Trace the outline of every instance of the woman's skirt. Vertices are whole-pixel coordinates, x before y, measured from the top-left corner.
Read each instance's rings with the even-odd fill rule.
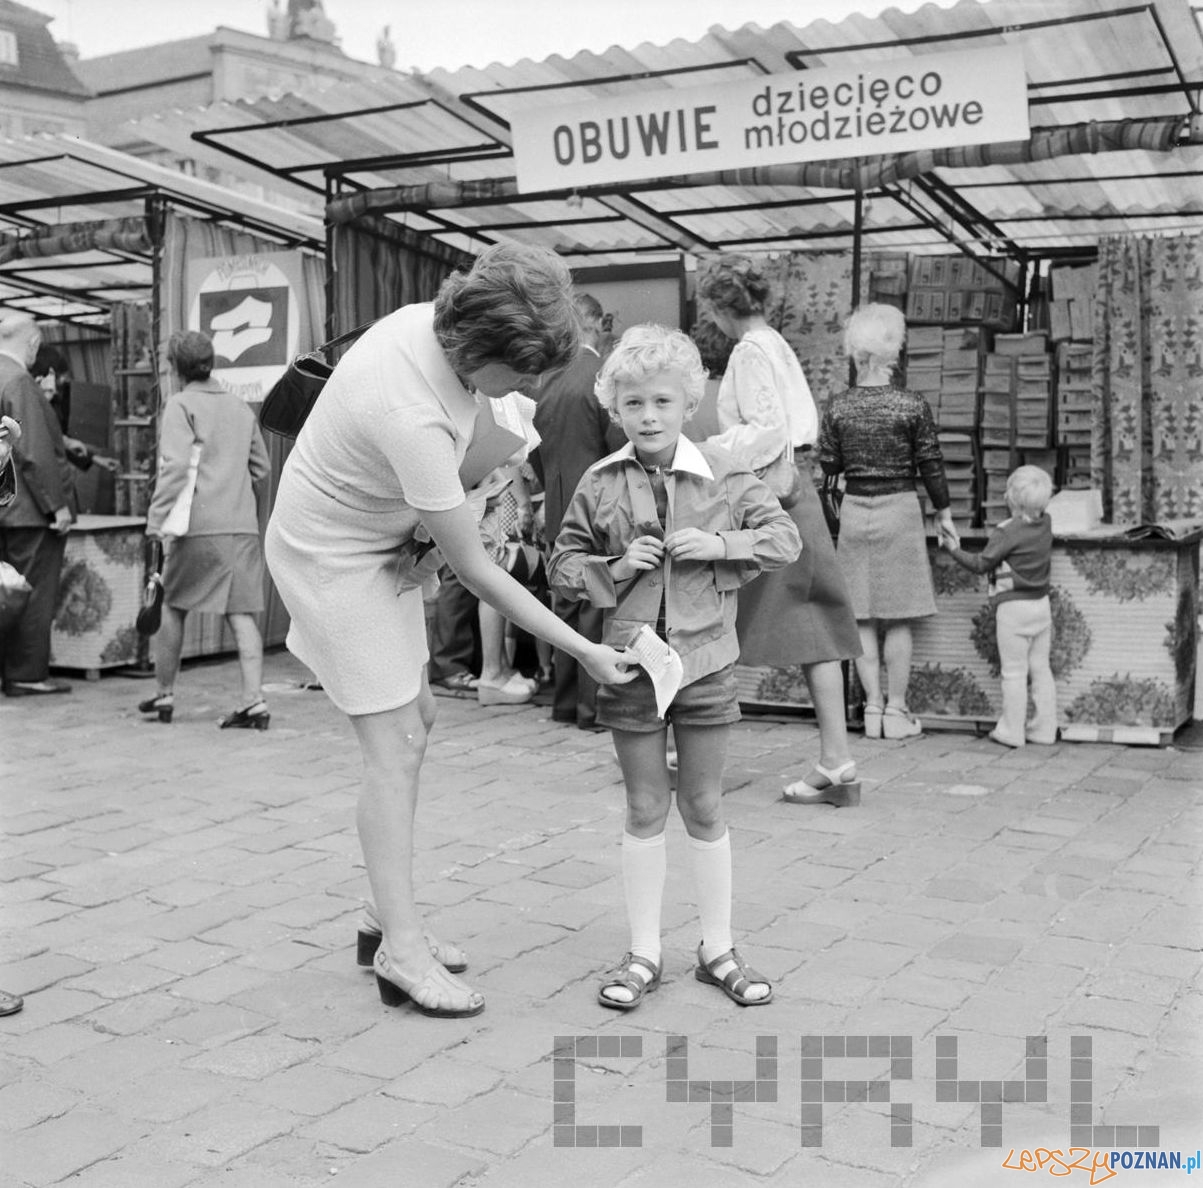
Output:
[[[804,548],[796,561],[782,569],[765,573],[740,590],[737,621],[742,665],[780,667],[859,657],[862,649],[849,597],[808,465],[800,470],[800,497],[788,513],[798,529]]]
[[[935,602],[923,520],[917,496],[912,490],[897,493],[869,496],[845,494],[841,507],[838,558],[850,591],[853,611],[857,620],[898,620],[925,617],[936,613]]]
[[[165,605],[184,611],[198,611],[219,614],[257,614],[264,610],[263,584],[264,565],[259,536],[252,534],[223,534],[179,537],[169,547],[163,576]]]
[[[267,532],[266,553],[271,575],[292,619],[286,641],[289,650],[314,673],[335,705],[350,716],[394,710],[414,700],[420,694],[428,653],[422,590],[401,580],[402,544],[412,536],[418,514],[410,509],[390,508],[377,513],[351,508],[319,492],[303,478],[285,469]]]

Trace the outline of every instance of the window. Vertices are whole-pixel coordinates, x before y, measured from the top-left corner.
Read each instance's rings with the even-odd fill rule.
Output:
[[[18,66],[18,47],[16,34],[10,30],[0,29],[0,64]]]

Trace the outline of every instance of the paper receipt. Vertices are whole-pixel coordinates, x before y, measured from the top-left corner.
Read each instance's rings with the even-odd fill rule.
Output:
[[[658,637],[649,625],[644,624],[627,646],[627,651],[648,673],[653,683],[658,716],[662,718],[680,688],[683,675],[683,667],[679,654],[664,641]]]

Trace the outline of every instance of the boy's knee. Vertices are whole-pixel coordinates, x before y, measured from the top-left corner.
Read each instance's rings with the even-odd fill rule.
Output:
[[[667,818],[668,802],[668,789],[662,794],[650,789],[632,791],[628,790],[627,801],[627,818],[629,827],[640,835],[644,835],[647,831],[656,832],[663,827]]]

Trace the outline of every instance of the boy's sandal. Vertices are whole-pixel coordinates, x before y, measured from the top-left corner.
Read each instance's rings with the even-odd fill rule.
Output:
[[[602,984],[597,993],[598,1002],[605,1007],[626,1011],[632,1010],[639,1006],[645,994],[649,994],[659,987],[661,979],[661,968],[645,957],[627,953],[617,967],[614,976]],[[608,996],[606,991],[612,989],[624,989],[632,995],[628,1002]],[[635,972],[636,966],[648,972],[651,976],[646,978]]]
[[[708,963],[704,960],[702,947],[699,943],[697,955],[698,964],[695,970],[695,978],[701,982],[718,986],[731,1000],[742,1006],[764,1005],[771,1001],[773,994],[772,986],[768,979],[748,965],[733,948]],[[746,996],[748,989],[755,984],[768,985],[768,993],[762,997],[754,998]],[[720,978],[717,971],[727,964],[733,966]]]
[[[856,777],[856,761],[850,760],[837,769],[828,769],[817,763],[809,774],[802,779],[785,787],[782,798],[786,803],[804,805],[825,803],[838,807],[854,806],[860,804],[860,782]]]

